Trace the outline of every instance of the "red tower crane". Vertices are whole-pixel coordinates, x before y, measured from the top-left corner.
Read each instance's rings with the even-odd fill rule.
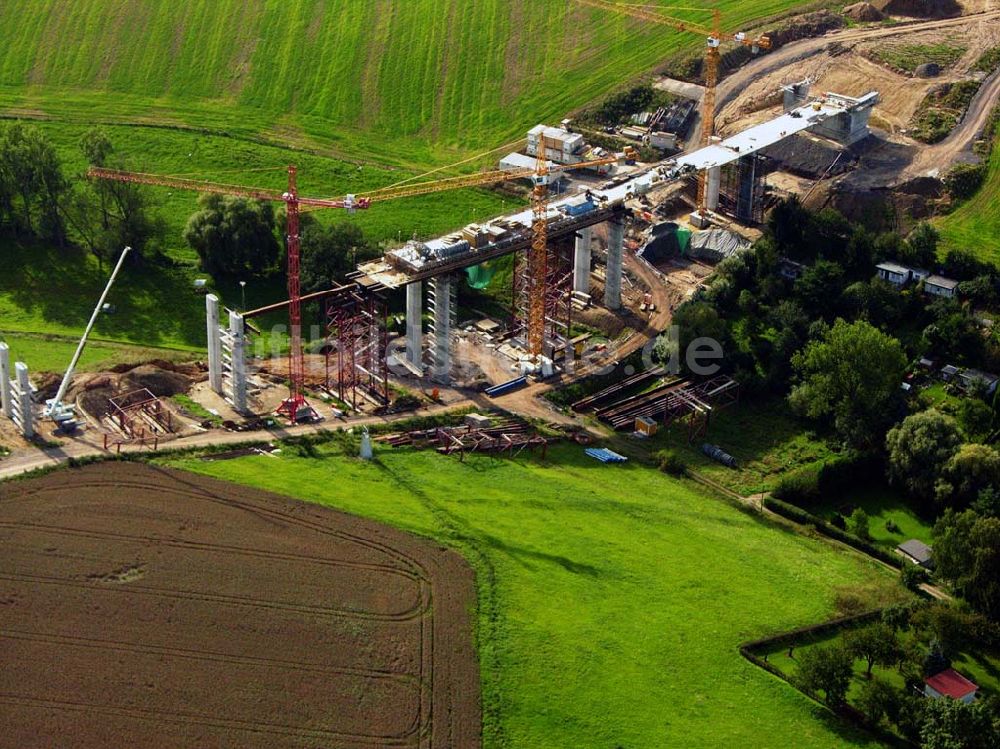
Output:
[[[300,211],[302,207],[345,209],[349,211],[370,208],[371,201],[366,198],[356,198],[351,195],[334,199],[318,199],[299,196],[297,186],[297,167],[288,166],[288,189],[282,193],[273,190],[95,167],[91,167],[88,173],[90,177],[136,184],[159,186],[284,203],[286,208],[287,228],[287,287],[289,298],[289,395],[277,411],[294,422],[308,404],[303,394],[305,374],[301,327],[300,256]]]

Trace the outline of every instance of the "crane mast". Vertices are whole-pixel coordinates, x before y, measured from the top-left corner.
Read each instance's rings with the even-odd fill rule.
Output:
[[[102,309],[109,292],[117,277],[131,248],[126,246],[123,250],[96,305],[55,396],[46,405],[45,414],[50,417],[65,431],[71,431],[76,426],[72,414],[72,407],[68,408],[62,403],[70,382],[90,334]]]
[[[722,31],[722,13],[716,8],[625,5],[605,0],[575,0],[586,6],[619,13],[650,23],[668,26],[680,32],[702,34],[706,39],[705,64],[705,87],[701,111],[702,128],[700,143],[703,147],[709,145],[715,133],[716,93],[721,66],[720,46],[724,42],[734,42],[751,48],[755,53],[761,49],[770,49],[772,45],[769,37],[763,36],[752,38],[743,32],[727,33]],[[704,12],[712,14],[712,27],[663,14],[663,10]],[[703,215],[707,212],[707,182],[705,172],[700,172],[698,184],[698,201],[699,209]]]

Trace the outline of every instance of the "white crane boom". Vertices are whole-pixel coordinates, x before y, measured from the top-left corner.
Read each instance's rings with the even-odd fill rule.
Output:
[[[101,311],[110,290],[131,248],[126,246],[122,252],[103,292],[93,311],[88,324],[54,398],[48,402],[45,413],[59,423],[67,422],[72,418],[70,412],[62,404],[72,376],[91,332]]]

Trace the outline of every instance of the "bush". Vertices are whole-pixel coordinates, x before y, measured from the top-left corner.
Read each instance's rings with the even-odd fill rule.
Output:
[[[678,476],[686,475],[687,470],[687,466],[684,460],[673,450],[661,450],[656,455],[657,463],[660,470],[671,475]]]
[[[773,495],[780,500],[803,506],[808,506],[816,503],[821,497],[820,487],[823,465],[819,464],[814,464],[799,469],[784,475],[773,490]]]
[[[885,521],[885,529],[890,533],[897,534],[901,533],[901,529],[893,520],[889,519]]]
[[[926,583],[929,578],[927,571],[918,565],[907,562],[902,565],[900,580],[903,586],[909,590],[916,592],[921,584]]]
[[[422,404],[421,399],[416,395],[409,393],[404,393],[395,398],[392,404],[392,408],[397,411],[406,410],[411,410],[419,408]]]
[[[852,534],[865,541],[870,541],[871,537],[869,527],[870,520],[868,514],[861,508],[857,508],[852,513],[847,523],[848,529]]]
[[[947,173],[944,179],[947,188],[953,199],[962,200],[972,197],[982,185],[986,176],[986,164],[958,164]]]

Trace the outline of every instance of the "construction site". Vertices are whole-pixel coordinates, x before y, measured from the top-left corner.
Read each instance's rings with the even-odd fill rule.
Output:
[[[93,167],[92,179],[244,197],[281,204],[287,212],[287,298],[257,309],[227,309],[215,293],[205,296],[205,358],[181,367],[159,361],[128,371],[72,376],[76,360],[65,376],[31,380],[28,362],[14,362],[2,351],[5,430],[67,438],[116,449],[129,444],[145,446],[218,429],[247,430],[279,423],[340,421],[416,408],[467,402],[493,387],[508,399],[534,380],[558,387],[597,363],[619,360],[663,330],[672,310],[704,285],[716,263],[751,246],[772,203],[793,194],[810,205],[845,207],[885,194],[906,195],[908,186],[966,154],[997,78],[986,81],[957,132],[942,144],[925,146],[909,137],[908,126],[928,92],[974,75],[971,63],[1000,40],[997,26],[969,18],[911,19],[891,30],[876,23],[890,17],[895,7],[853,6],[844,13],[873,24],[830,29],[812,19],[825,34],[787,41],[782,34],[727,32],[718,12],[704,24],[676,20],[657,11],[596,0],[579,0],[586,5],[705,37],[705,86],[662,77],[653,86],[671,95],[671,104],[635,113],[611,134],[618,149],[590,143],[590,127],[575,128],[574,117],[530,128],[521,148],[476,174],[424,181],[417,179],[362,195],[317,199],[298,194],[296,167],[289,167],[287,190],[278,191]],[[369,211],[395,199],[520,182],[529,202],[525,209],[468,225],[445,236],[414,238],[389,249],[376,261],[361,263],[345,282],[306,296],[300,292],[299,211]],[[489,287],[503,264],[510,263],[507,316],[460,311],[459,289]],[[892,67],[884,39],[910,50],[928,49],[961,34],[947,63]],[[277,354],[266,324],[276,314],[287,315],[287,338]],[[698,399],[682,388],[674,398],[691,404]],[[303,319],[303,308],[319,309],[319,319]],[[640,151],[661,155],[657,161],[641,161]],[[745,53],[734,67],[731,50]]]
[[[949,188],[956,164],[994,169],[988,149],[1000,100],[1000,7],[992,0],[874,0],[843,6],[781,2],[697,8],[594,0],[554,0],[537,4],[448,1],[139,4],[40,11],[13,0],[23,38],[42,48],[24,68],[23,91],[9,85],[14,62],[0,44],[0,117],[37,119],[38,130],[0,125],[0,254],[28,259],[0,292],[0,311],[21,335],[0,331],[0,636],[0,747],[210,746],[474,749],[510,747],[913,746],[966,721],[999,736],[995,582],[996,509],[1000,430],[1000,270],[938,242],[934,221],[964,199]],[[11,166],[61,149],[74,177],[35,180],[38,192],[62,193],[57,212],[10,189]],[[136,141],[118,151],[95,124]],[[74,34],[101,27],[93,48]],[[966,545],[962,570],[946,545]],[[88,74],[104,88],[66,85]],[[65,219],[65,236],[42,236]]]

